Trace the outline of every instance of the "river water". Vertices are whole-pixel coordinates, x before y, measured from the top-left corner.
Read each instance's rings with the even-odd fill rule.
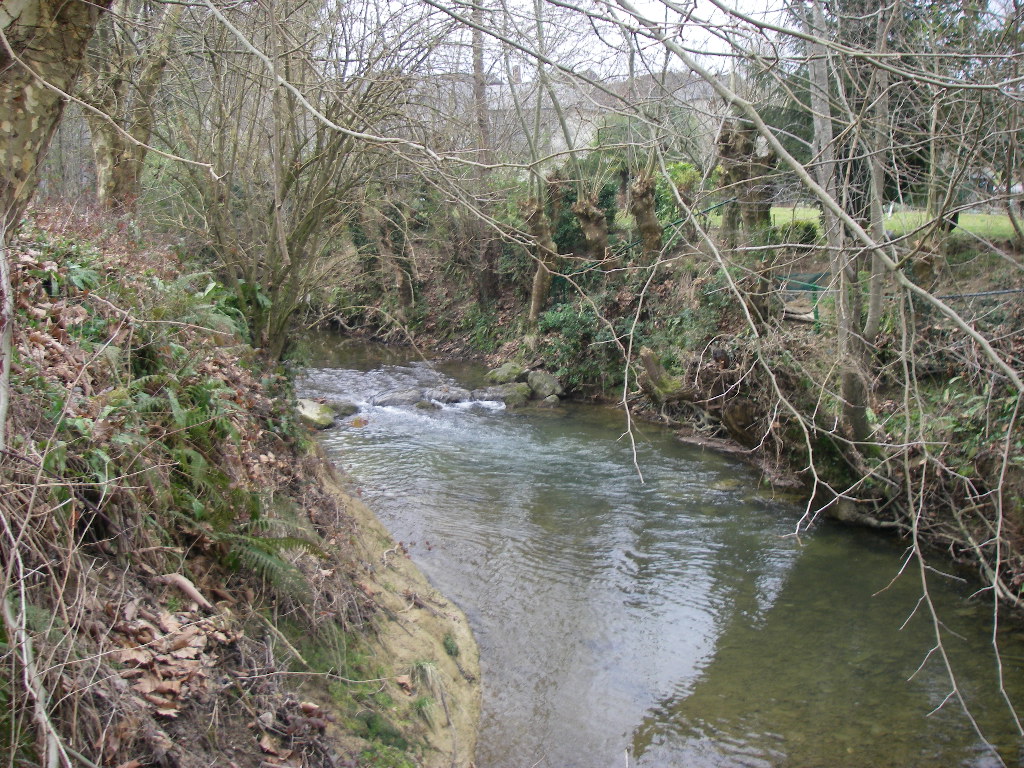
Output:
[[[476,765],[480,768],[620,768],[625,766],[851,768],[1024,765],[1024,745],[999,687],[993,637],[1002,651],[1006,695],[1014,703],[1024,703],[1024,630],[1008,622],[992,633],[992,606],[984,596],[968,599],[977,585],[945,576],[941,557],[929,563],[927,587],[942,623],[942,649],[936,650],[935,622],[922,598],[922,569],[916,561],[905,562],[904,544],[860,530],[823,525],[800,541],[790,535],[803,509],[759,487],[756,473],[731,459],[678,444],[666,430],[641,424],[637,437],[637,469],[620,410],[574,404],[555,410],[507,411],[490,402],[433,409],[373,407],[373,396],[392,389],[453,383],[479,387],[482,369],[466,364],[410,362],[408,355],[323,336],[311,340],[314,363],[299,383],[302,395],[348,400],[362,406],[357,418],[322,434],[325,447],[435,586],[465,609],[480,643],[485,704]],[[967,702],[978,730],[964,713],[956,692]],[[955,689],[945,668],[944,653],[957,676]]]

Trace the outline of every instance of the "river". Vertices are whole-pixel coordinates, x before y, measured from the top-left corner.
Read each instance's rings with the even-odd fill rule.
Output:
[[[620,768],[624,766],[849,768],[1024,765],[1024,746],[999,687],[992,638],[1001,648],[1007,698],[1024,703],[1024,630],[1009,621],[992,632],[992,604],[970,580],[954,577],[939,556],[925,569],[906,557],[905,544],[866,531],[824,524],[799,540],[791,534],[803,509],[760,486],[756,472],[728,458],[679,444],[664,428],[638,425],[635,460],[621,410],[583,405],[510,411],[483,402],[428,410],[371,406],[373,396],[391,389],[452,383],[479,387],[483,369],[469,364],[410,362],[410,354],[353,344],[325,334],[309,341],[315,363],[300,380],[301,394],[358,403],[358,419],[322,433],[324,445],[368,503],[434,584],[467,612],[481,647],[484,705],[477,768]],[[922,597],[922,575],[942,625],[942,648],[936,651],[936,623]],[[977,729],[964,713],[958,695],[968,704]],[[957,675],[955,693],[943,657]]]

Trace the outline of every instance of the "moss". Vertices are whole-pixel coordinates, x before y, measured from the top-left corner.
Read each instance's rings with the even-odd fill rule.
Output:
[[[415,768],[415,763],[406,753],[394,747],[380,744],[373,744],[361,753],[359,759],[359,767],[364,768]]]

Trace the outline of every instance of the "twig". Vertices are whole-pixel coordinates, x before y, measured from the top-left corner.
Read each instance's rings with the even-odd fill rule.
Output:
[[[313,671],[313,667],[284,635],[270,620],[257,611],[253,611],[254,615],[262,619],[273,635],[284,644],[288,651],[306,668]]]

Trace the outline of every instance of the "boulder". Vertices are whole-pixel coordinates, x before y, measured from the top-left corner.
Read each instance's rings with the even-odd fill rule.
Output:
[[[334,425],[335,421],[335,415],[330,406],[307,399],[298,399],[298,414],[302,422],[308,426],[318,429],[325,429]]]
[[[353,415],[359,411],[358,406],[353,403],[346,401],[330,401],[326,404],[338,418],[346,418]]]
[[[538,407],[549,408],[554,408],[560,405],[561,401],[558,395],[552,394],[542,400],[538,403]]]
[[[471,394],[469,390],[458,387],[446,385],[441,386],[428,389],[423,392],[423,399],[430,401],[434,401],[438,403],[454,403],[467,401],[471,398]]]
[[[521,382],[494,386],[476,390],[471,393],[472,399],[476,400],[497,401],[503,402],[509,408],[521,407],[529,401],[531,394],[531,390],[528,384]]]
[[[526,368],[521,364],[514,362],[508,362],[495,369],[490,370],[486,375],[486,380],[492,384],[499,385],[511,383],[524,380],[527,373]]]
[[[552,395],[560,396],[564,395],[564,388],[557,378],[553,375],[545,371],[536,370],[530,372],[527,380],[535,398],[542,400]]]
[[[373,400],[373,405],[385,407],[387,406],[408,407],[414,406],[418,402],[423,400],[424,396],[421,390],[413,388],[394,390],[377,395]]]

